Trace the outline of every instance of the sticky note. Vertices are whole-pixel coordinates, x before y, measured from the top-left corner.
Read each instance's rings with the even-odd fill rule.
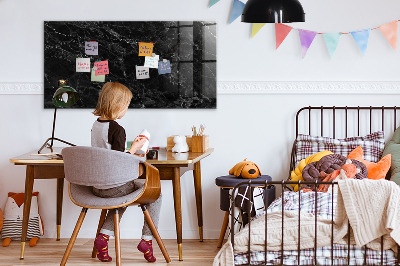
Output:
[[[90,72],[90,58],[76,58],[76,72]]]
[[[157,55],[153,54],[151,57],[147,56],[145,57],[145,61],[144,65],[145,67],[154,68],[158,68],[159,55]]]
[[[94,82],[105,82],[105,75],[97,75],[96,77],[95,72],[97,68],[98,67],[93,67],[91,73],[91,81]]]
[[[98,55],[98,42],[94,41],[89,41],[91,42],[85,42],[85,53],[88,55]]]
[[[106,61],[95,62],[94,65],[97,69],[96,68],[95,73],[96,77],[98,75],[102,75],[109,74],[108,60],[104,60]]]
[[[136,78],[139,79],[146,79],[150,78],[149,73],[149,69],[148,67],[140,66],[136,66]]]
[[[151,56],[153,52],[153,48],[154,44],[153,43],[149,43],[141,42],[139,44],[139,56]]]
[[[159,61],[158,66],[158,72],[160,75],[163,74],[171,73],[171,67],[169,59],[168,61],[167,59],[165,63],[164,59],[163,62]]]

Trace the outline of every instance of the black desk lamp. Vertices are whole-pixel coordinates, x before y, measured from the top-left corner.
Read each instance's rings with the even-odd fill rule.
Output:
[[[51,138],[48,138],[39,150],[38,153],[40,154],[41,151],[46,147],[50,148],[53,153],[53,141],[56,140],[69,145],[71,146],[75,146],[75,145],[66,141],[54,137],[56,117],[57,108],[60,108],[69,107],[75,104],[79,99],[79,95],[77,91],[71,87],[67,85],[65,80],[60,80],[59,83],[59,87],[56,91],[53,96],[52,101],[55,107],[54,112],[53,125],[52,134]],[[51,141],[50,145],[49,141]]]
[[[241,21],[249,23],[280,23],[301,22],[305,22],[305,16],[303,8],[301,4],[298,0],[249,0],[245,5],[242,14]]]

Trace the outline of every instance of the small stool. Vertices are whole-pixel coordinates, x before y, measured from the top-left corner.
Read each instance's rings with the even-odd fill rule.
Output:
[[[261,181],[265,182],[266,180],[273,181],[271,177],[267,175],[262,175],[254,179],[248,179],[237,177],[233,175],[229,175],[225,176],[216,177],[215,181],[216,185],[220,187],[220,209],[225,212],[225,216],[223,221],[220,235],[217,247],[220,248],[224,239],[229,220],[230,210],[230,199],[229,197],[230,189],[233,189],[237,184],[251,180],[252,181]],[[275,199],[275,186],[271,186],[268,190],[267,206],[272,203]],[[254,187],[258,187],[255,184]]]

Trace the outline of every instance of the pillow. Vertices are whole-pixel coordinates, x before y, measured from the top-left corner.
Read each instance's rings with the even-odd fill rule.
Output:
[[[397,128],[393,135],[392,139],[387,143],[383,152],[383,156],[389,154],[391,154],[391,167],[388,174],[390,176],[390,180],[395,182],[396,184],[400,185],[400,127],[398,128]]]
[[[372,179],[376,180],[380,179],[384,179],[389,170],[389,169],[391,165],[391,154],[388,154],[383,157],[379,162],[375,163],[368,161],[363,159],[363,151],[361,147],[362,146],[359,146],[353,150],[348,156],[349,157],[346,158],[353,159],[360,161],[366,165],[368,172],[368,179]]]
[[[296,140],[296,145],[295,149],[296,153],[295,164],[296,165],[303,159],[311,155],[324,150],[328,150],[336,154],[340,154],[346,156],[353,150],[358,146],[362,147],[364,151],[364,159],[371,162],[378,162],[381,157],[384,147],[384,135],[383,131],[377,131],[379,132],[372,133],[363,137],[354,137],[342,139],[335,139],[327,137],[322,137],[299,134]]]

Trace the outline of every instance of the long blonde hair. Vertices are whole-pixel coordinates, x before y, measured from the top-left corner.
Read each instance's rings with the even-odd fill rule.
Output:
[[[133,96],[131,91],[127,87],[122,84],[118,82],[106,82],[103,86],[99,96],[98,101],[96,108],[93,113],[94,115],[98,116],[102,116],[107,118],[113,120],[117,119],[119,114],[127,104],[129,104]]]

